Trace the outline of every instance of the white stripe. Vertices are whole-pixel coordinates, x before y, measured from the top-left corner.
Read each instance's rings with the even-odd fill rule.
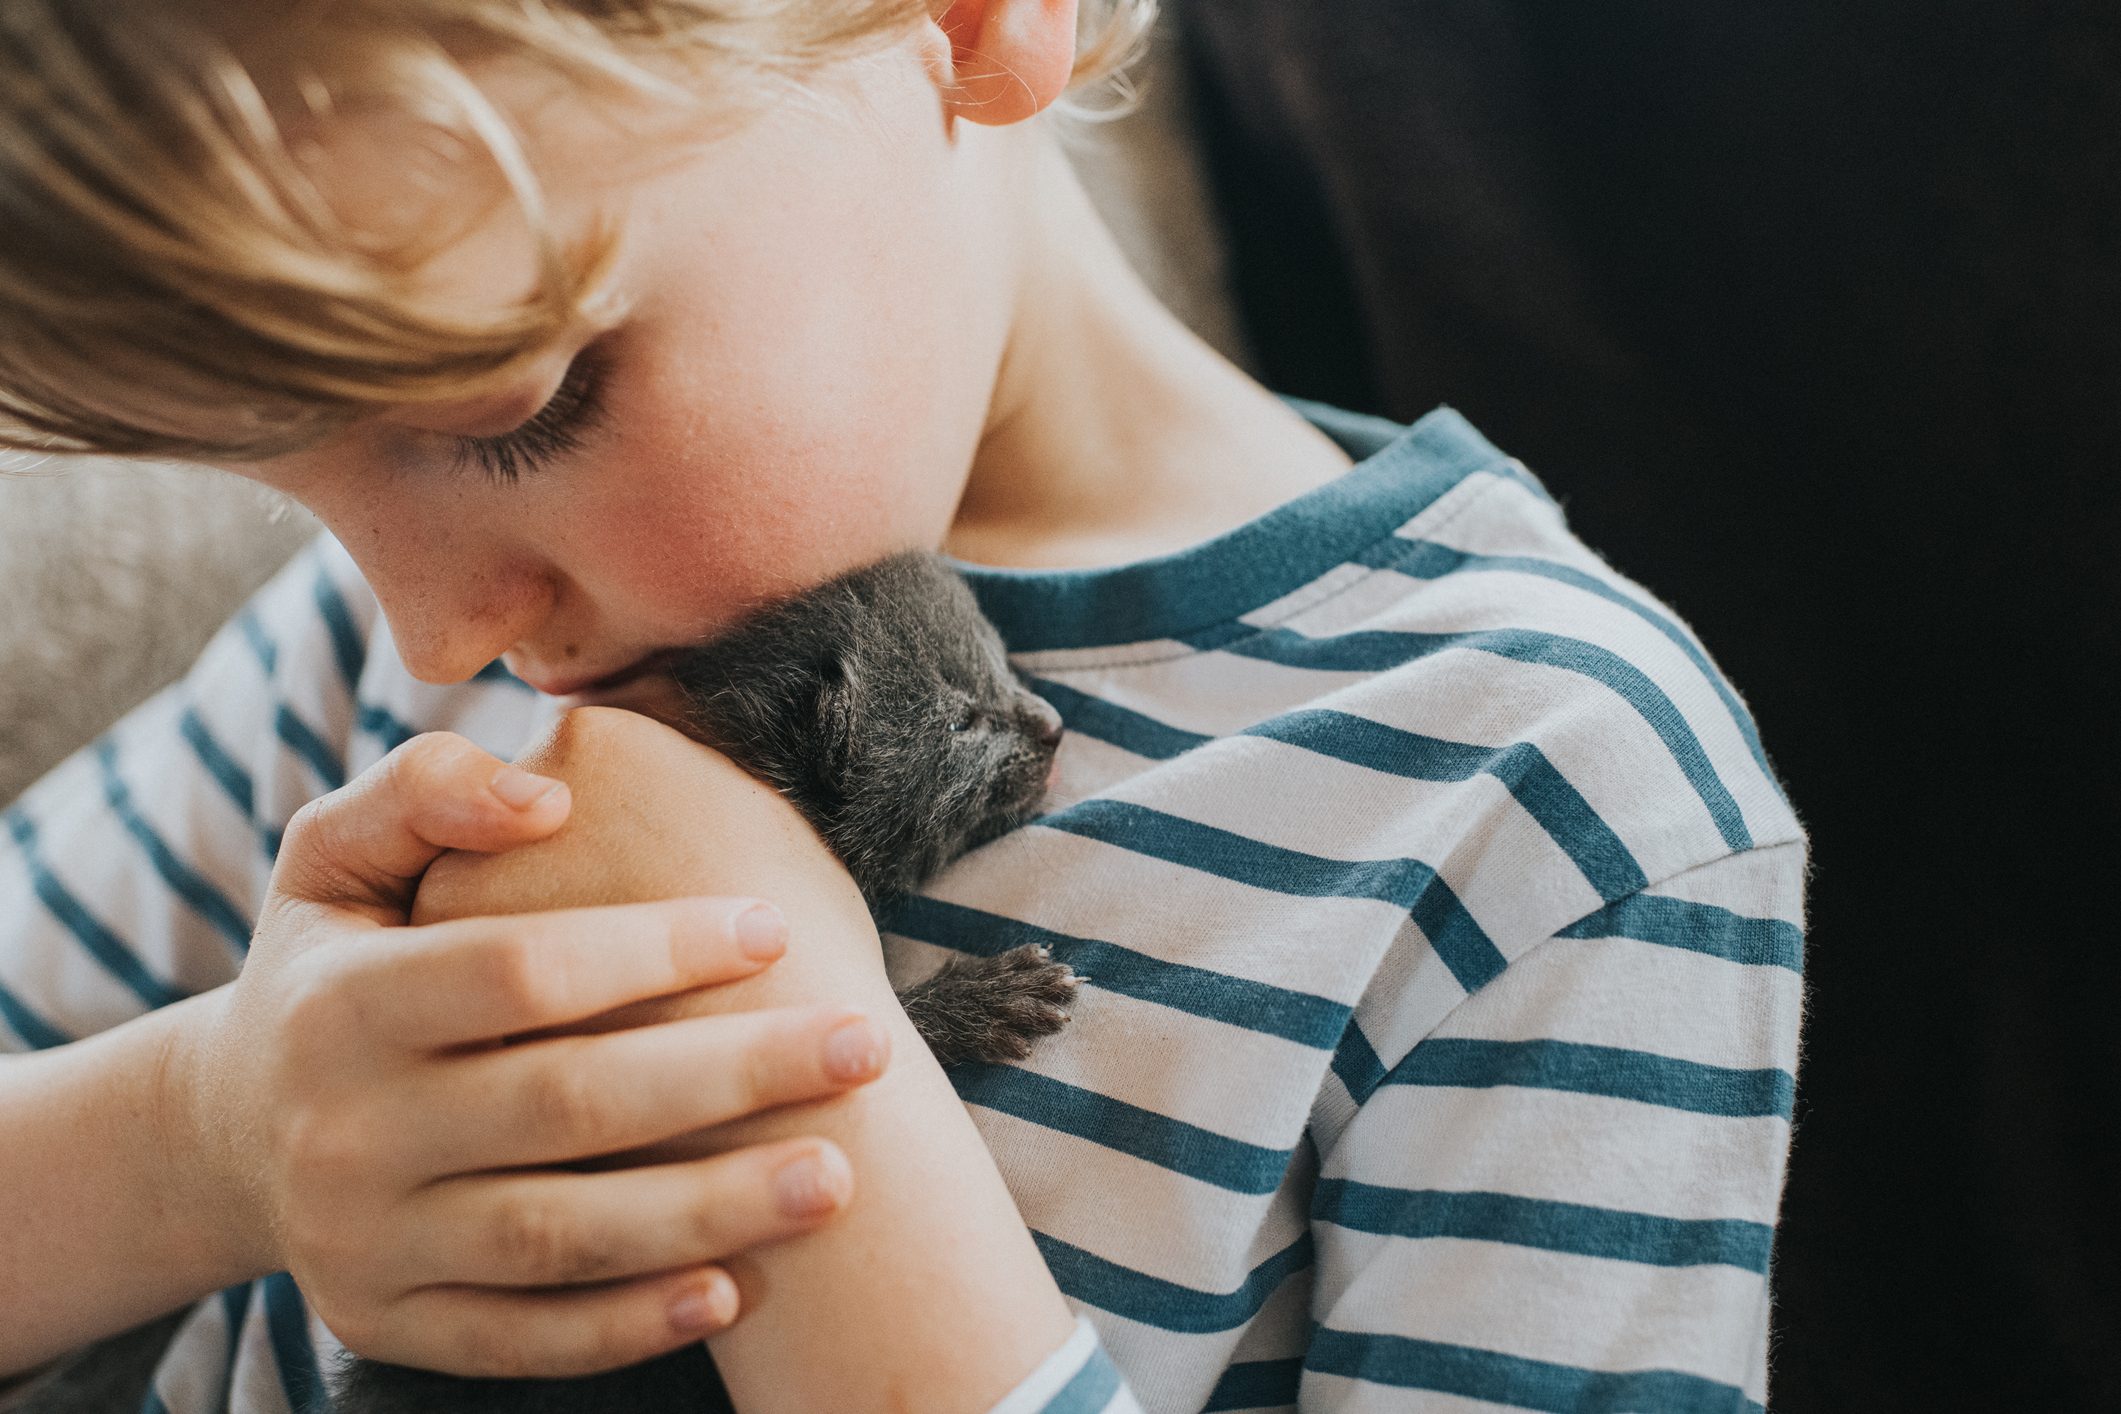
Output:
[[[1322,1278],[1316,1302],[1324,1323],[1339,1330],[1389,1334],[1476,1348],[1598,1371],[1674,1370],[1736,1386],[1744,1383],[1756,1334],[1752,1323],[1765,1282],[1756,1274],[1721,1265],[1670,1268],[1486,1242],[1439,1239],[1415,1241],[1327,1228],[1320,1234],[1322,1272],[1355,1274],[1351,1281]]]
[[[1782,1118],[1707,1116],[1599,1096],[1513,1087],[1469,1089],[1393,1085],[1381,1088],[1364,1108],[1363,1117],[1327,1155],[1323,1173],[1383,1186],[1463,1192],[1493,1192],[1685,1219],[1726,1219],[1772,1224],[1790,1128]]]

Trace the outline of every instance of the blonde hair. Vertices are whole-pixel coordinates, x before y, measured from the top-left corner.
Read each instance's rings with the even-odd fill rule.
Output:
[[[0,448],[241,461],[301,448],[383,405],[471,396],[507,381],[580,320],[610,252],[610,232],[591,232],[564,249],[546,225],[537,181],[517,136],[461,66],[470,57],[521,57],[565,75],[643,95],[696,100],[702,87],[674,80],[673,71],[722,77],[729,96],[891,44],[929,16],[931,0],[246,0],[7,0],[0,4]],[[493,163],[539,241],[541,276],[531,296],[497,314],[438,305],[412,278],[432,249],[362,238],[334,213],[297,159],[288,127],[358,106],[396,111],[460,136]],[[1158,0],[1085,0],[1071,95],[1119,76],[1153,23]]]

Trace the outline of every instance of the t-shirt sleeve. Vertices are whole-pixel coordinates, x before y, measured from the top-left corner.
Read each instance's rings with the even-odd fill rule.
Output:
[[[1079,1316],[1071,1337],[988,1414],[1142,1414],[1141,1407],[1106,1351],[1089,1319]]]
[[[187,675],[134,710],[104,735],[57,766],[5,811],[0,836],[0,1052],[47,1048],[90,1035],[231,980],[240,969],[282,831],[301,804],[344,783],[357,682],[374,618],[373,602],[350,563],[320,540],[298,555],[215,636]]]
[[[1305,1411],[1464,1407],[1458,1401],[1547,1410],[1634,1408],[1757,1412],[1765,1406],[1770,1257],[1788,1150],[1801,1004],[1803,844],[1789,843],[1735,853],[1634,893],[1533,944],[1406,1052],[1336,1065],[1354,1109],[1322,1154],[1311,1218],[1318,1267],[1298,1404]]]

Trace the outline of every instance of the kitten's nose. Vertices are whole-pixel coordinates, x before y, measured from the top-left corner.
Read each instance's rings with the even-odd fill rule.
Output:
[[[1033,698],[1035,705],[1032,710],[1037,739],[1042,746],[1050,750],[1057,748],[1064,734],[1064,724],[1058,712],[1042,699]]]

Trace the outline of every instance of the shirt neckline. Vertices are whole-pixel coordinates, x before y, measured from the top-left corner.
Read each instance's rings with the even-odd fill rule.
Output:
[[[1438,407],[1410,426],[1290,397],[1289,404],[1355,458],[1355,465],[1338,477],[1240,526],[1186,549],[1115,566],[1082,569],[1030,570],[979,565],[944,557],[964,578],[1012,653],[1088,648],[1181,638],[1240,617],[1317,579],[1359,550],[1393,532],[1466,477],[1509,460],[1453,408]]]

